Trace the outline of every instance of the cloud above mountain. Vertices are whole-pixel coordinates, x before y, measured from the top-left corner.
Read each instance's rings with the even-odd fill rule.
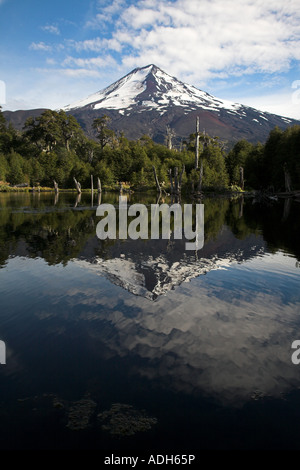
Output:
[[[42,106],[57,107],[61,103],[48,100],[49,81],[66,96],[66,102],[71,102],[102,88],[135,68],[152,62],[180,79],[197,87],[231,100],[240,102],[242,96],[244,102],[251,106],[251,97],[255,97],[255,106],[260,96],[264,96],[265,110],[271,109],[273,95],[277,96],[275,113],[300,119],[299,103],[293,103],[291,84],[299,79],[300,43],[300,6],[298,0],[269,0],[265,2],[257,0],[100,0],[86,3],[78,1],[74,7],[71,1],[47,0],[31,9],[21,3],[16,11],[12,2],[0,0],[1,10],[0,29],[7,32],[3,39],[1,61],[7,65],[1,79],[9,83],[8,100],[31,100],[34,95]],[[18,79],[22,65],[22,82]],[[25,14],[28,20],[24,24],[23,19]]]
[[[234,0],[177,0],[170,2],[159,0],[143,0],[130,5],[118,0],[101,9],[102,13],[95,17],[92,24],[88,22],[88,26],[101,28],[105,17],[107,22],[114,21],[115,25],[110,42],[101,45],[112,50],[123,50],[122,63],[126,68],[144,65],[146,56],[148,61],[168,69],[171,73],[194,82],[205,81],[211,77],[239,76],[243,74],[285,72],[292,64],[293,60],[300,60],[300,13],[299,2],[292,0],[285,2],[274,0],[263,2],[259,0],[245,0],[238,2]],[[87,42],[81,45],[89,46]]]

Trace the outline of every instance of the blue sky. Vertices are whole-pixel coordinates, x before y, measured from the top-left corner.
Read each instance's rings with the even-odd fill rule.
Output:
[[[41,107],[57,109],[98,91],[137,67],[153,63],[177,78],[221,98],[248,105],[270,112],[300,119],[300,0],[91,0],[0,0],[0,99],[3,109],[27,109]]]

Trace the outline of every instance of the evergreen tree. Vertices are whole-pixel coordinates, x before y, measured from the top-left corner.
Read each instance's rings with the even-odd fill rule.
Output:
[[[104,117],[94,119],[92,128],[93,127],[97,132],[97,137],[99,140],[101,147],[102,152],[104,148],[109,142],[112,142],[112,140],[115,135],[114,131],[113,131],[107,127],[107,124],[112,120],[106,115],[102,116]]]

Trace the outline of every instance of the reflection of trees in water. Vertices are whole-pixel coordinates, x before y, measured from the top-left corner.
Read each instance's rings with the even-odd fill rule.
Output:
[[[94,255],[108,257],[112,247],[119,241],[111,240],[101,241],[96,238],[96,225],[99,220],[96,216],[95,209],[83,208],[78,201],[77,206],[74,210],[74,196],[68,209],[63,198],[55,201],[55,205],[50,206],[30,194],[23,194],[16,197],[1,197],[0,224],[0,266],[4,264],[10,255],[40,256],[50,264],[62,263],[66,264],[70,259],[78,257],[83,252],[88,240],[94,237]],[[242,240],[252,234],[263,236],[272,252],[281,249],[294,253],[300,260],[300,250],[298,244],[298,234],[300,230],[299,204],[290,200],[275,202],[267,206],[262,204],[252,204],[252,199],[244,202],[242,198],[236,200],[220,199],[205,199],[205,244],[216,239],[225,223],[237,239]],[[150,204],[155,202],[152,195],[146,195],[138,201],[147,204],[150,213]],[[104,201],[118,205],[118,194],[112,194]],[[143,243],[148,244],[146,239]]]
[[[253,204],[249,201],[247,205],[247,211],[245,211],[245,222],[247,226],[253,232],[261,233],[267,243],[268,248],[271,252],[275,252],[279,249],[292,254],[300,261],[300,248],[299,244],[300,222],[299,212],[300,206],[297,202],[291,199],[284,199],[268,204]]]
[[[39,214],[19,212],[16,213],[5,210],[0,212],[0,235],[1,239],[0,262],[3,266],[9,255],[25,255],[31,257],[39,256],[45,259],[49,264],[66,263],[71,259],[77,256],[89,237],[95,233],[95,224],[92,211],[76,211],[66,210],[62,212],[40,213]],[[21,243],[25,241],[25,246]]]

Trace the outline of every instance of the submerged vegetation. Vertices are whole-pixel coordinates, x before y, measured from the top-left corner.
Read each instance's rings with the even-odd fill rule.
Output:
[[[28,118],[22,132],[16,130],[12,125],[7,123],[0,109],[0,191],[25,191],[35,187],[53,188],[54,179],[60,188],[74,188],[74,176],[81,184],[82,188],[89,188],[91,175],[100,178],[102,185],[110,189],[120,182],[126,183],[132,188],[138,190],[154,188],[153,166],[155,166],[159,183],[164,190],[169,190],[169,170],[177,167],[180,172],[184,165],[185,169],[182,180],[182,187],[189,190],[193,184],[197,184],[200,175],[195,168],[195,160],[196,134],[191,134],[187,140],[182,143],[180,150],[172,149],[169,140],[166,146],[156,143],[148,136],[143,136],[136,141],[130,141],[122,134],[117,134],[109,128],[109,118],[105,116],[95,119],[93,126],[97,134],[97,141],[87,137],[74,117],[62,111],[45,110],[38,118]],[[205,191],[222,191],[226,190],[239,191],[244,189],[270,189],[278,191],[300,189],[300,126],[294,126],[282,131],[277,127],[271,132],[266,143],[253,145],[245,140],[238,141],[227,154],[224,149],[224,142],[200,133],[199,138],[199,158],[203,172],[201,189]]]

